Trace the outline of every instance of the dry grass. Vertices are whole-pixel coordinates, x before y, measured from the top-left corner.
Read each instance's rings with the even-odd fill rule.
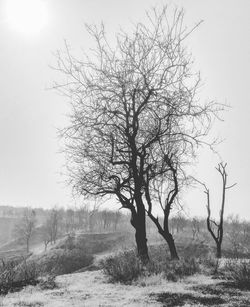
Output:
[[[39,286],[29,287],[18,293],[10,293],[4,299],[3,306],[17,306],[21,303],[26,305],[19,306],[34,306],[32,304],[38,303],[42,306],[56,307],[87,306],[111,306],[116,307],[125,306],[129,307],[162,306],[218,306],[229,307],[250,306],[250,292],[234,288],[227,281],[217,280],[201,274],[188,277],[184,280],[176,282],[167,281],[162,274],[157,274],[141,277],[130,285],[125,285],[118,283],[108,283],[103,273],[100,271],[86,272],[60,276],[56,277],[57,288],[41,290]]]

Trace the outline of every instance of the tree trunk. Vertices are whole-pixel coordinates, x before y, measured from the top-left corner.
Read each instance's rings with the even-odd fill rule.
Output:
[[[173,237],[169,232],[168,234],[164,234],[164,238],[166,241],[169,247],[170,252],[171,260],[179,260],[179,256],[178,256],[175,244]]]
[[[29,239],[27,239],[26,242],[26,252],[29,253]]]
[[[136,210],[131,211],[131,224],[135,229],[135,240],[136,242],[138,255],[142,263],[146,264],[149,260],[149,259],[146,234],[146,218],[144,209],[142,210],[138,210],[138,212],[134,211]]]
[[[145,226],[144,228],[142,223],[141,225],[139,221],[135,230],[135,238],[137,246],[137,249],[138,255],[143,264],[148,263],[149,259],[148,251],[146,234]]]
[[[221,247],[221,243],[220,242],[216,242],[216,248],[217,246],[216,255],[217,258],[221,258],[222,254]]]
[[[165,215],[164,220],[164,230],[163,228],[159,222],[158,218],[155,218],[150,212],[148,215],[151,220],[153,221],[157,228],[159,233],[164,239],[167,243],[170,251],[170,255],[172,260],[177,260],[179,259],[175,244],[172,234],[169,231],[168,219],[168,215]]]
[[[174,240],[172,235],[169,231],[169,221],[170,207],[168,207],[164,212],[164,225],[163,234],[162,234],[167,243],[169,247],[170,252],[171,260],[177,260],[179,259],[176,248]]]

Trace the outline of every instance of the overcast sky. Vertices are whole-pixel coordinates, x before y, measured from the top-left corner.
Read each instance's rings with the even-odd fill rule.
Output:
[[[33,19],[28,19],[27,8],[17,7],[17,0],[0,0],[0,146],[0,205],[29,206],[39,206],[47,208],[56,204],[66,206],[74,203],[71,198],[71,190],[62,182],[66,179],[60,175],[65,158],[60,154],[56,128],[65,126],[68,122],[65,115],[68,111],[67,100],[50,90],[46,90],[58,76],[48,67],[56,62],[52,53],[62,48],[64,39],[70,43],[73,52],[79,56],[81,49],[88,49],[91,43],[84,27],[84,23],[97,23],[104,22],[111,37],[120,27],[127,29],[132,22],[144,21],[144,11],[157,4],[165,3],[165,1],[147,0],[43,0],[43,20],[34,7],[30,7],[33,12]],[[237,186],[229,191],[225,212],[238,214],[243,218],[250,218],[249,202],[250,146],[249,142],[250,120],[250,86],[249,82],[250,62],[250,0],[222,0],[218,1],[182,0],[175,0],[168,2],[185,9],[185,20],[187,25],[191,26],[204,19],[202,24],[193,34],[188,43],[195,59],[195,68],[200,69],[204,86],[201,91],[202,98],[229,104],[232,108],[223,115],[224,121],[214,126],[214,133],[225,141],[217,148],[223,160],[228,162],[229,183],[237,182]],[[207,151],[202,151],[195,173],[197,177],[212,188],[214,210],[218,209],[220,198],[220,182],[214,168],[220,158]],[[190,215],[203,215],[205,206],[205,196],[200,189],[190,191],[182,199]],[[31,0],[18,0],[19,3],[28,4]],[[31,22],[32,28],[26,21]]]

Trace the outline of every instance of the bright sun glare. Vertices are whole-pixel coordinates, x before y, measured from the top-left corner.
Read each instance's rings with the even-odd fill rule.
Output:
[[[45,4],[42,0],[6,0],[6,8],[7,20],[10,25],[16,30],[22,33],[27,35],[31,35],[35,34],[39,32],[46,26],[48,19],[48,15],[47,8]]]

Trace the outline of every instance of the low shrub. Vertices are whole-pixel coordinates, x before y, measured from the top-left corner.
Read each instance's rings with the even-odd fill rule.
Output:
[[[165,263],[166,261],[170,261],[170,255],[168,250],[167,249],[166,244],[160,244],[158,245],[153,245],[149,246],[149,255],[152,260],[157,263]]]
[[[15,279],[18,280],[22,280],[27,284],[32,284],[37,282],[40,273],[40,269],[38,265],[33,261],[24,260],[24,261],[16,266],[14,272],[15,270]]]
[[[187,245],[177,246],[180,256],[186,259],[189,258],[206,258],[208,255],[210,251],[210,250],[209,246],[201,242],[189,242]]]
[[[186,259],[188,258],[183,258],[177,261],[170,261],[166,262],[164,270],[164,273],[167,280],[176,281],[185,277],[196,274],[200,271],[200,266],[198,260],[194,258]]]
[[[248,250],[240,249],[241,250],[229,249],[223,249],[222,253],[223,255],[223,257],[233,259],[248,259],[250,258],[250,254]]]
[[[131,283],[132,281],[137,279],[140,275],[142,275],[143,268],[134,250],[129,250],[131,251],[127,251],[121,252],[114,256],[107,257],[106,259],[101,262],[101,265],[105,274],[109,276],[111,282],[119,282],[127,284]]]
[[[25,258],[22,262],[10,261],[6,262],[1,268],[0,279],[0,294],[4,295],[10,292],[21,290],[24,286],[29,285],[35,285],[38,283],[39,271],[38,267],[35,262],[30,261],[29,263],[28,263]]]
[[[42,289],[49,288],[51,289],[55,287],[55,276],[58,275],[71,273],[76,271],[91,264],[93,260],[93,256],[88,254],[82,250],[76,249],[66,250],[58,249],[44,254],[26,259],[19,259],[2,262],[0,266],[0,294],[6,294],[9,292],[17,291],[28,285],[35,285],[40,283]]]
[[[162,274],[167,280],[176,281],[187,276],[192,275],[200,271],[199,261],[193,258],[187,259],[181,259],[177,261],[171,261],[166,255],[162,257],[163,254],[157,252],[154,247],[152,252],[151,250],[151,260],[147,265],[143,265],[138,258],[136,252],[133,250],[126,251],[118,253],[117,255],[106,258],[101,264],[105,274],[109,277],[110,281],[115,282],[119,282],[129,284],[134,281],[143,276],[150,276],[158,274]],[[152,257],[153,253],[155,257]]]
[[[40,279],[39,285],[42,290],[48,290],[55,289],[57,286],[55,279],[56,277],[57,276],[53,275],[49,274],[51,275],[47,275]]]
[[[199,261],[202,267],[202,271],[204,274],[208,274],[217,275],[219,274],[219,267],[220,263],[219,259],[214,257],[215,256],[209,255],[207,257],[201,258],[200,257]]]
[[[223,273],[226,278],[233,281],[239,288],[243,288],[250,289],[250,262],[246,260],[240,261],[231,260],[227,260],[223,268]]]
[[[171,260],[165,246],[160,245],[158,246],[151,246],[149,250],[150,252],[150,258],[152,259],[147,266],[147,271],[151,274],[156,274],[163,273],[167,280],[176,281],[187,276],[192,275],[200,271],[200,265],[198,259],[191,257],[181,257],[179,261]]]
[[[74,248],[70,250],[66,249],[58,249],[52,250],[48,253],[37,260],[41,269],[42,274],[45,275],[49,273],[56,275],[59,275],[72,273],[78,270],[91,264],[93,260],[93,256],[79,249]]]

